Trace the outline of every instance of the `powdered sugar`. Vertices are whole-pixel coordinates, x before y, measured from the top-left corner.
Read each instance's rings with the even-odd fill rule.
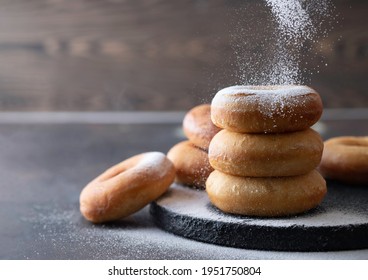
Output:
[[[362,224],[367,222],[367,214],[352,210],[345,206],[338,206],[333,204],[334,195],[331,193],[332,201],[329,201],[323,206],[316,211],[307,214],[282,218],[268,218],[264,219],[231,215],[225,214],[211,206],[206,191],[198,191],[178,185],[174,185],[168,193],[159,199],[158,204],[172,212],[195,217],[201,219],[215,221],[263,226],[281,227],[298,226],[314,227],[321,226],[340,226],[345,225],[347,221],[351,224]]]
[[[240,94],[242,93],[248,95],[262,95],[262,97],[266,98],[272,94],[279,96],[289,96],[304,95],[310,93],[316,93],[313,89],[307,86],[301,85],[273,85],[267,86],[235,85],[236,86],[231,86],[223,89],[218,92],[218,96],[228,96]]]
[[[32,243],[34,252],[26,254],[22,257],[29,259],[115,259],[147,259],[216,259],[273,258],[274,253],[270,252],[267,256],[263,252],[249,251],[233,248],[222,249],[224,247],[194,241],[182,238],[163,231],[153,225],[149,217],[148,208],[144,208],[140,212],[113,224],[94,225],[83,220],[77,210],[70,205],[66,208],[59,205],[48,206],[42,205],[31,209],[27,217],[21,217],[23,223],[29,224],[33,231],[38,233]],[[286,257],[291,255],[285,254]]]
[[[160,152],[146,152],[148,153],[144,153],[142,158],[138,163],[135,168],[137,172],[151,170],[155,173],[157,173],[162,177],[170,170],[171,166],[170,162],[169,162],[164,154]]]
[[[158,165],[163,162],[164,162],[165,158],[165,156],[163,153],[159,152],[146,152],[148,153],[144,153],[142,159],[139,161],[138,166],[143,168],[146,167],[153,167]]]
[[[271,117],[275,114],[282,115],[286,113],[289,115],[293,115],[292,108],[306,106],[308,99],[308,94],[316,93],[314,90],[306,86],[298,85],[259,86],[246,86],[238,85],[225,88],[219,91],[212,100],[212,106],[217,107],[231,106],[231,110],[244,110],[245,103],[248,107],[253,104],[264,116]],[[303,99],[295,98],[293,97],[303,96]]]
[[[273,22],[261,22],[257,20],[251,22],[250,26],[240,26],[233,36],[237,42],[234,46],[234,50],[237,57],[237,62],[240,72],[238,75],[241,83],[246,84],[307,84],[307,76],[313,73],[313,69],[308,70],[301,66],[301,62],[304,60],[306,55],[313,55],[309,46],[315,44],[318,38],[327,36],[328,32],[332,27],[328,21],[332,18],[331,13],[334,7],[330,0],[322,0],[318,1],[310,0],[265,0],[266,7],[271,13]],[[242,13],[248,17],[252,17],[245,9]],[[256,33],[257,23],[260,30]],[[269,34],[268,33],[271,29],[275,30]],[[251,46],[254,41],[257,45]],[[261,9],[265,7],[258,7]]]
[[[267,5],[269,5],[274,15],[278,22],[280,31],[286,36],[294,38],[310,38],[315,31],[315,30],[310,17],[306,10],[302,6],[302,2],[298,1],[274,0],[266,0]]]
[[[289,259],[366,259],[368,250],[309,253],[248,250],[225,247],[195,241],[179,237],[161,230],[153,225],[147,207],[137,213],[120,221],[111,224],[95,225],[85,221],[79,212],[77,202],[72,203],[68,202],[61,205],[54,202],[49,202],[45,204],[34,204],[25,215],[19,217],[25,227],[30,229],[25,233],[29,239],[27,243],[28,248],[17,258],[35,259],[149,259]],[[173,184],[173,189],[158,202],[164,207],[169,207],[178,212],[187,215],[198,215],[206,219],[217,220],[231,219],[235,222],[251,222],[251,219],[222,214],[209,205],[208,197],[204,191],[194,190]],[[313,215],[313,225],[339,225],[344,220],[352,224],[366,222],[366,212],[351,212],[348,205],[363,205],[365,195],[361,195],[356,198],[350,188],[344,193],[338,193],[338,197],[343,197],[342,203],[336,202],[334,208],[339,207],[341,211],[320,211],[298,217],[300,223],[311,223],[307,220]],[[293,225],[293,218],[284,219],[253,219],[258,224],[263,225],[271,221],[276,223],[280,226]],[[334,196],[331,190],[332,196],[328,197],[330,204]],[[176,192],[177,187],[181,189],[180,193]]]

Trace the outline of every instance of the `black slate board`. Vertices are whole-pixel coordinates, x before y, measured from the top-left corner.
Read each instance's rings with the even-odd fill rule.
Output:
[[[301,215],[279,218],[256,218],[225,214],[213,206],[209,202],[206,192],[179,185],[173,184],[167,193],[157,201],[151,204],[150,211],[155,223],[164,230],[191,239],[225,246],[250,249],[286,251],[330,251],[368,248],[368,186],[346,186],[328,182],[328,193],[324,201],[319,207]]]

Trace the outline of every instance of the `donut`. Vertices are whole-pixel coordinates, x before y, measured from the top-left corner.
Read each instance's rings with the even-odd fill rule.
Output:
[[[206,191],[212,204],[225,213],[251,216],[270,217],[294,215],[302,213],[314,208],[321,203],[327,191],[326,183],[322,176],[315,170],[303,175],[298,176],[269,178],[242,177],[229,175],[216,170],[210,174],[206,184]]]
[[[325,141],[323,154],[319,169],[321,173],[325,178],[332,179],[351,184],[368,184],[368,137],[341,136],[343,137],[335,137]]]
[[[317,132],[310,128],[302,131],[277,134],[243,134],[226,130],[221,131],[212,139],[209,149],[209,159],[211,166],[215,169],[231,175],[254,177],[267,177],[290,176],[302,175],[311,171],[319,165],[322,156],[323,146],[323,141]]]
[[[211,104],[211,118],[214,124],[221,128],[236,132],[245,133],[279,133],[297,131],[307,129],[318,121],[322,113],[323,108],[321,99],[318,93],[314,90],[306,86],[298,85],[277,85],[275,86],[234,86],[222,89],[214,97]]]
[[[175,181],[181,184],[203,189],[205,188],[205,183],[209,175],[213,170],[213,169],[209,163],[208,156],[207,152],[199,148],[194,145],[189,141],[182,141],[170,149],[167,156],[173,163],[175,167],[176,171],[176,177]]]
[[[221,130],[213,124],[211,120],[211,106],[208,104],[203,104],[198,106],[197,106],[190,110],[185,116],[183,122],[183,129],[184,133],[191,142],[195,145],[203,149],[208,150],[209,143],[215,134]]]
[[[128,216],[139,210],[149,203],[161,196],[169,187],[174,180],[175,176],[175,169],[172,163],[163,153],[157,152],[149,152],[134,156],[110,168],[89,183],[82,191],[80,195],[80,210],[83,216],[88,220],[95,223],[99,223],[117,220]]]

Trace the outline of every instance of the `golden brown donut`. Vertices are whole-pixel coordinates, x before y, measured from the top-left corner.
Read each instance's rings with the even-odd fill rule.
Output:
[[[205,188],[205,183],[209,175],[213,170],[209,163],[208,158],[207,152],[195,146],[189,141],[184,141],[177,144],[171,148],[167,155],[168,158],[173,162],[176,169],[176,182],[180,183],[185,185],[192,186],[199,188]]]
[[[220,129],[213,124],[211,120],[211,106],[208,104],[204,104],[195,107],[188,112],[185,116],[183,122],[183,129],[184,133],[193,144],[203,149],[208,150],[209,143],[213,137]]]
[[[98,223],[116,220],[130,215],[139,210],[149,203],[161,196],[169,187],[174,180],[175,176],[175,169],[173,164],[163,153],[157,152],[149,152],[134,156],[112,167],[89,183],[82,191],[80,195],[80,210],[83,216],[91,222]]]
[[[316,168],[319,164],[321,159],[323,148],[323,142],[319,134],[310,128],[302,131],[277,134],[243,134],[226,130],[221,131],[212,139],[209,149],[209,160],[212,167],[217,170],[233,175],[253,177],[264,177],[293,176],[305,174]]]
[[[345,136],[341,137],[335,137],[324,142],[324,150],[321,162],[319,168],[320,171],[323,176],[330,179],[334,179],[343,182],[353,184],[368,184],[368,137],[362,137]]]
[[[268,217],[292,215],[302,213],[314,208],[321,203],[327,191],[325,180],[317,171],[314,170],[309,173],[299,176],[272,178],[263,178],[241,177],[226,174],[219,171],[215,171],[210,174],[206,184],[206,190],[209,196],[211,203],[224,212],[234,214]]]
[[[232,131],[243,133],[279,133],[297,131],[307,129],[318,121],[322,113],[322,102],[318,93],[314,90],[306,86],[296,85],[277,85],[275,86],[234,86],[222,89],[215,96],[212,101],[211,108],[211,117],[214,124],[219,127]]]

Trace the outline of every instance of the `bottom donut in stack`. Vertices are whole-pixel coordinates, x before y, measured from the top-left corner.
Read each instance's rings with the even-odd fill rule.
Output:
[[[167,156],[174,164],[176,171],[176,176],[175,181],[181,184],[201,189],[205,189],[205,183],[209,175],[213,170],[208,159],[208,147],[213,137],[220,129],[213,124],[210,117],[210,111],[211,109],[209,104],[205,104],[194,107],[186,114],[183,123],[183,131],[189,140],[183,141],[177,144],[170,149]]]
[[[243,177],[231,175],[216,170],[210,174],[206,184],[206,190],[212,203],[221,210],[227,213],[254,216],[286,216],[301,213],[309,210],[319,205],[326,193],[326,184],[324,179],[318,172],[314,170],[304,175],[284,177]]]
[[[269,217],[293,215],[305,212],[320,204],[327,192],[326,183],[322,176],[315,170],[321,159],[323,148],[323,142],[319,134],[310,128],[320,117],[322,110],[322,105],[319,95],[309,87],[301,86],[272,86],[268,87],[246,86],[235,86],[219,91],[212,101],[211,114],[212,122],[224,129],[212,139],[209,148],[209,161],[215,171],[211,173],[206,183],[206,189],[211,203],[224,212],[234,214]]]

